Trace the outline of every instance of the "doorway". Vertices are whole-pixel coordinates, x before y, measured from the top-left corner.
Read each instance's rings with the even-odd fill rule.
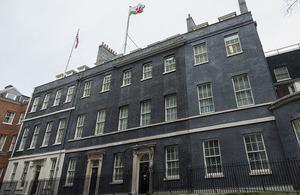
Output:
[[[96,188],[98,173],[99,160],[92,160],[91,163],[92,163],[91,170],[90,184],[89,187],[89,195],[93,195],[96,194]]]
[[[30,195],[35,195],[37,190],[38,183],[39,173],[40,175],[41,166],[39,165],[36,166],[36,171],[34,179],[32,186],[31,192]]]
[[[149,162],[142,162],[140,163],[139,178],[139,194],[146,194],[149,190]]]

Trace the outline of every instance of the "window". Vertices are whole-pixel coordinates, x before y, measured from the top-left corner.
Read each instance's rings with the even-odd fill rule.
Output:
[[[151,102],[152,101],[148,100],[141,103],[141,115],[140,124],[141,126],[150,125],[151,123]]]
[[[128,113],[128,106],[123,106],[125,107],[121,107],[119,113],[119,125],[118,130],[122,130],[127,129]]]
[[[164,74],[165,73],[171,72],[176,70],[175,56],[174,55],[172,56],[166,57],[164,60],[164,72],[165,70]]]
[[[40,125],[36,125],[35,128],[31,143],[30,147],[31,149],[35,148],[39,134],[40,130]]]
[[[62,140],[62,138],[65,126],[65,119],[60,119],[58,128],[56,137],[55,144],[61,144]]]
[[[124,154],[122,153],[117,153],[116,155],[115,153],[114,165],[113,178],[113,182],[123,182],[123,177],[124,161]]]
[[[300,146],[300,119],[299,119],[292,121],[292,122],[295,133],[299,146]]]
[[[126,86],[131,84],[131,69],[124,71],[123,74],[123,82],[122,86]]]
[[[253,97],[250,84],[248,78],[249,77],[245,74],[246,75],[242,75],[234,77],[233,78],[233,82],[235,94],[236,99],[237,103],[237,106],[240,107],[254,104]]]
[[[245,145],[247,154],[247,156],[250,168],[250,172],[253,173],[259,174],[260,173],[268,173],[269,171],[269,165],[265,148],[263,141],[262,135],[260,134],[253,134],[249,135],[245,135],[244,138]]]
[[[44,137],[42,146],[48,146],[49,141],[52,128],[53,122],[48,122],[46,128]]]
[[[143,80],[147,79],[152,78],[152,63],[147,63],[143,65],[143,79],[142,77]]]
[[[39,98],[41,97],[36,97],[34,100],[31,110],[31,112],[35,112],[37,109],[38,104],[39,102]]]
[[[13,166],[12,172],[10,177],[10,181],[14,181],[15,176],[18,165],[18,163],[14,163]]]
[[[3,147],[4,147],[7,136],[7,135],[0,134],[0,151],[3,151]]]
[[[110,90],[111,76],[112,75],[107,75],[103,78],[102,91],[102,92],[109,91]]]
[[[73,138],[81,138],[82,136],[83,129],[84,125],[85,115],[83,114],[84,115],[79,115],[78,118],[76,128],[75,137]]]
[[[0,167],[0,178],[2,178],[2,176],[4,169],[3,167]]]
[[[170,147],[166,147],[166,178],[169,179],[178,179],[179,177],[179,159],[178,150],[178,146],[168,146]]]
[[[218,140],[208,140],[203,142],[204,154],[204,161],[205,165],[206,177],[218,177],[223,176],[222,171],[221,155],[220,151],[219,142]]]
[[[214,106],[212,90],[211,85],[210,83],[206,83],[198,86],[198,92],[199,108],[200,114],[212,112],[214,112]]]
[[[229,56],[243,52],[242,51],[242,50],[238,34],[233,34],[235,35],[231,35],[224,38],[225,39],[225,43],[227,54],[227,56]]]
[[[201,44],[194,46],[194,53],[195,65],[204,64],[202,63],[208,62],[207,48],[206,43],[201,43]]]
[[[174,120],[177,119],[177,104],[176,95],[170,95],[165,97],[165,120],[168,121]]]
[[[46,94],[44,98],[43,104],[42,105],[42,109],[46,109],[48,105],[50,97],[50,94]]]
[[[29,162],[24,162],[23,172],[22,173],[19,183],[19,184],[22,189],[25,185],[25,183],[27,175],[29,164]]]
[[[55,106],[59,105],[61,98],[62,90],[58,90],[56,93],[55,99],[53,105],[54,106]]]
[[[15,94],[7,93],[5,97],[9,99],[16,100],[16,96],[17,97]]]
[[[99,110],[97,116],[96,126],[95,131],[95,135],[102,134],[103,134],[105,122],[106,116],[106,110]]]
[[[286,66],[282,66],[284,67],[281,67],[274,69],[274,72],[277,82],[286,80],[290,79],[290,76],[288,70]]]
[[[73,185],[74,178],[75,174],[76,166],[76,159],[74,158],[72,159],[70,159],[67,173],[66,180],[66,185]]]
[[[73,95],[75,87],[76,86],[71,86],[70,88],[69,86],[67,93],[65,102],[71,102]]]
[[[23,122],[24,118],[24,113],[23,111],[20,115],[19,121],[18,124],[21,124]]]
[[[12,140],[10,146],[9,151],[12,151],[16,142],[17,135],[13,135]]]
[[[27,140],[28,134],[30,128],[28,127],[27,126],[24,130],[24,131],[21,142],[19,148],[20,152],[21,151],[23,150]]]
[[[56,158],[52,158],[51,161],[51,165],[49,173],[49,182],[46,183],[49,185],[46,185],[50,188],[52,186],[53,182],[54,176],[56,165],[57,160]]]
[[[89,81],[85,83],[84,88],[83,97],[87,97],[90,96],[91,87],[92,81]]]
[[[8,110],[3,121],[3,123],[10,124],[12,124],[15,116],[16,114],[16,112],[10,111]]]

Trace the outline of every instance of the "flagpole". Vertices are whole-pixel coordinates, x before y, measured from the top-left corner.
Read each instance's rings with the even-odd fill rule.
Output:
[[[124,51],[124,56],[126,53],[127,42],[128,32],[129,26],[130,14],[130,10],[131,6],[129,6],[128,16],[127,25],[125,38]]]
[[[71,51],[67,64],[64,72],[64,73],[66,77],[66,73],[70,60],[70,59],[72,55],[73,50],[76,42],[77,36],[79,32],[80,29],[78,29],[76,36],[74,40],[74,41]]]

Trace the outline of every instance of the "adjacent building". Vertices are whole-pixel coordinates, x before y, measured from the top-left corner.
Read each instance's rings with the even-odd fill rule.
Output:
[[[104,44],[100,45],[95,67],[81,66],[77,72],[73,70],[57,76],[57,80],[35,88],[21,132],[9,164],[9,170],[6,174],[1,190],[3,194],[146,194],[172,193],[189,194],[227,192],[241,192],[271,190],[299,190],[299,147],[297,136],[300,116],[298,91],[288,96],[292,99],[285,104],[274,89],[274,82],[257,33],[256,24],[247,8],[244,0],[239,0],[241,15],[233,13],[220,17],[218,22],[213,24],[204,23],[196,25],[191,15],[187,19],[187,32],[154,43],[125,55],[117,55]]]
[[[12,153],[22,122],[24,118],[26,109],[29,101],[29,97],[22,95],[13,85],[7,85],[4,90],[0,90],[0,130],[0,182],[2,182],[5,174],[9,159]]]

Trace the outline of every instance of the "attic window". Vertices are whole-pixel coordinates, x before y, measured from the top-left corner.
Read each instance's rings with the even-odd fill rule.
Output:
[[[16,96],[17,97],[15,94],[7,93],[5,97],[9,99],[16,100]]]

